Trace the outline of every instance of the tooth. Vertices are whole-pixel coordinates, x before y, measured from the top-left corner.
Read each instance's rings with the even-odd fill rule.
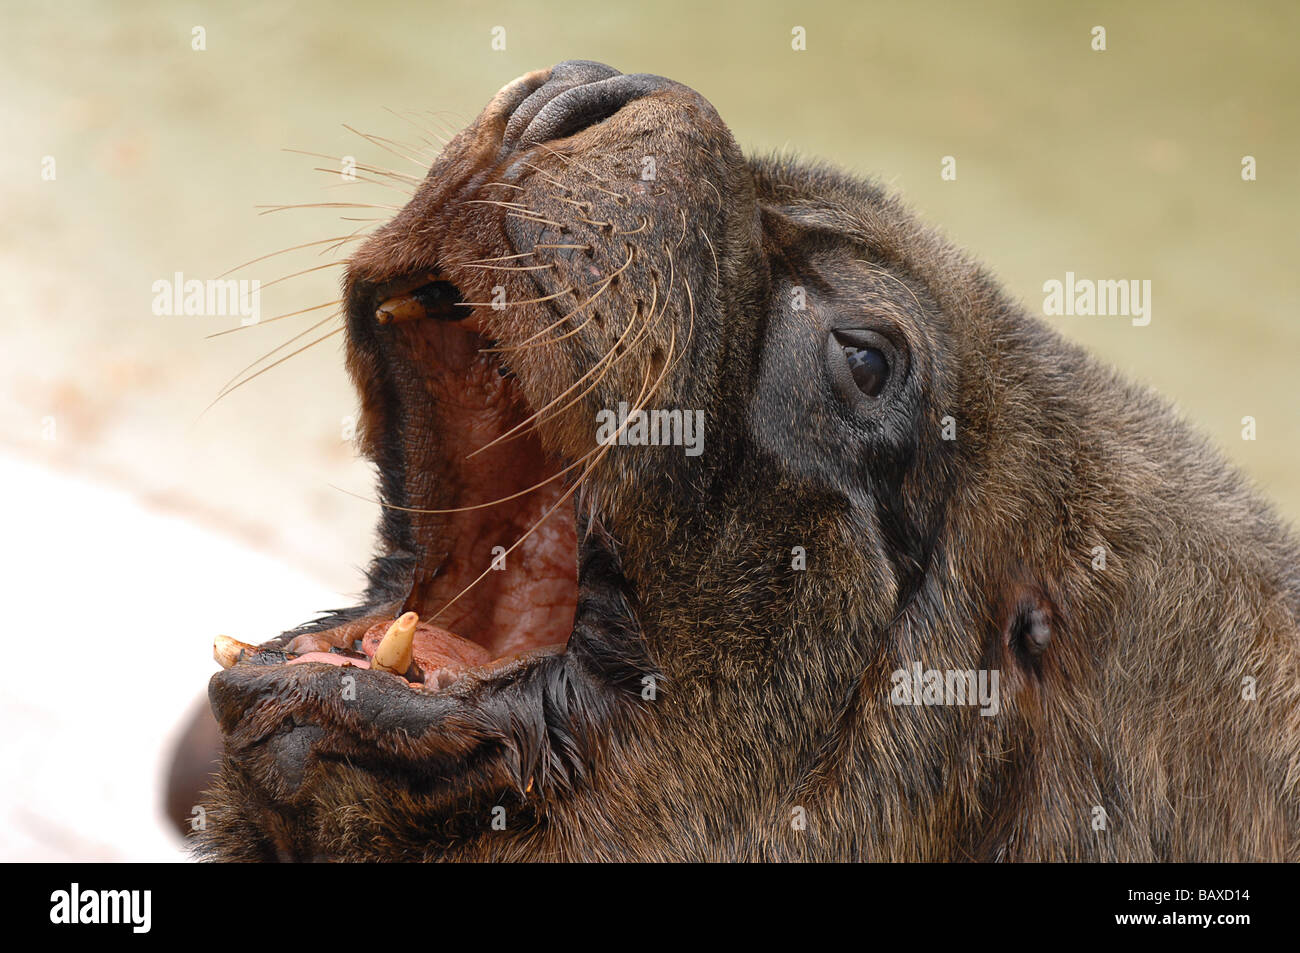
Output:
[[[223,669],[228,669],[238,662],[245,651],[253,655],[257,647],[243,643],[224,635],[217,635],[214,641],[213,657],[220,664]]]
[[[413,639],[419,616],[414,612],[406,612],[392,623],[377,647],[371,662],[372,668],[404,675],[411,665],[413,658]]]
[[[410,275],[404,280],[385,283],[385,299],[376,310],[376,320],[382,324],[392,323],[414,319],[426,316],[428,312],[428,304],[420,299],[420,290],[437,279],[432,273],[423,272]]]
[[[376,320],[382,324],[395,323],[423,317],[428,313],[425,307],[413,294],[407,294],[388,299],[379,306],[376,313]]]

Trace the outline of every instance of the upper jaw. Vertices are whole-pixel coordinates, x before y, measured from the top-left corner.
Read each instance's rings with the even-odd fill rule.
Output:
[[[585,268],[607,275],[622,268],[622,287],[646,291],[645,336],[631,339],[646,355],[656,351],[666,367],[690,338],[683,316],[718,278],[712,264],[698,275],[684,275],[680,262],[712,262],[726,215],[712,209],[714,187],[689,217],[673,193],[682,183],[629,181],[621,200],[581,163],[570,163],[551,149],[506,143],[508,116],[552,77],[544,71],[503,90],[476,123],[450,144],[411,203],[361,249],[351,264],[346,292],[348,365],[362,400],[361,449],[378,465],[382,500],[381,548],[365,603],[346,619],[414,610],[424,618],[463,586],[449,586],[446,552],[458,539],[446,515],[419,511],[480,502],[446,496],[458,473],[447,467],[446,434],[465,423],[451,400],[431,398],[428,347],[436,337],[431,325],[384,306],[434,280],[450,280],[465,303],[490,301],[499,282],[512,302],[544,297],[575,282]],[[332,764],[390,766],[397,777],[427,769],[443,775],[472,758],[491,767],[484,784],[526,787],[532,771],[561,778],[581,773],[582,741],[649,715],[639,696],[644,679],[657,675],[639,620],[637,596],[624,575],[612,537],[575,495],[577,576],[572,629],[564,653],[532,656],[468,674],[438,691],[417,691],[387,672],[322,664],[284,664],[294,631],[212,677],[209,694],[226,738],[231,769],[249,772],[286,798]],[[567,248],[545,254],[554,273],[492,272],[477,263],[541,246],[543,222],[468,203],[491,181],[538,181],[534,162],[548,165],[547,183],[563,178],[593,197],[569,243],[596,248],[588,259]],[[583,339],[571,337],[560,348],[531,350],[515,369],[530,407],[538,407],[615,345],[619,328],[593,324]],[[590,448],[590,405],[615,406],[620,397],[635,397],[642,370],[630,360],[615,368],[566,420],[542,430],[542,447],[553,460],[570,461]],[[481,307],[450,323],[472,334],[516,344],[564,312],[553,302],[498,313]],[[584,132],[574,138],[594,143],[591,162],[639,163],[644,140],[656,134],[659,112],[628,119],[628,154],[610,157],[611,137]],[[643,90],[716,117],[708,105],[682,86],[649,83]],[[532,196],[542,218],[574,214],[550,184]],[[723,145],[701,175],[722,182],[734,148],[719,121]],[[647,231],[646,208],[658,215],[657,231]],[[660,139],[656,151],[670,153],[676,141]],[[603,289],[605,303],[618,301],[618,290]],[[624,259],[631,242],[641,253]]]

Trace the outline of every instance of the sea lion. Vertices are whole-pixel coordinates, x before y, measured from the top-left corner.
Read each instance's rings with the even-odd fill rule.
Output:
[[[1123,380],[1005,296],[993,279],[879,188],[828,167],[784,158],[746,158],[709,102],[678,82],[569,61],[509,83],[437,159],[411,201],[350,260],[346,281],[347,363],[361,398],[364,452],[376,463],[385,508],[364,604],[254,648],[224,642],[209,694],[226,746],[198,849],[217,859],[472,860],[1296,860],[1300,841],[1297,544],[1267,504],[1156,396]],[[688,454],[675,414],[703,414],[702,452]],[[658,410],[658,442],[639,410]]]

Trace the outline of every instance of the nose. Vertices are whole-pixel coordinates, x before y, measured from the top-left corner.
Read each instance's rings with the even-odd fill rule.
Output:
[[[623,74],[609,66],[591,61],[571,60],[556,65],[545,82],[520,103],[508,120],[502,143],[505,148],[542,143],[571,135],[612,116],[630,102],[675,84],[665,78],[648,74]]]

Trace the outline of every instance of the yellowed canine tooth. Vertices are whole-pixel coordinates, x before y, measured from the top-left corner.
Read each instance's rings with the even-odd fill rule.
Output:
[[[376,318],[379,323],[383,324],[403,322],[426,316],[428,311],[418,300],[414,294],[407,294],[390,298],[381,304],[376,313]]]
[[[377,647],[371,662],[373,668],[402,675],[410,668],[413,658],[413,646],[414,634],[419,620],[416,612],[406,612],[392,623]]]
[[[253,655],[257,647],[243,643],[224,635],[217,635],[214,640],[213,656],[223,669],[228,669],[238,662],[242,654],[246,651]]]

